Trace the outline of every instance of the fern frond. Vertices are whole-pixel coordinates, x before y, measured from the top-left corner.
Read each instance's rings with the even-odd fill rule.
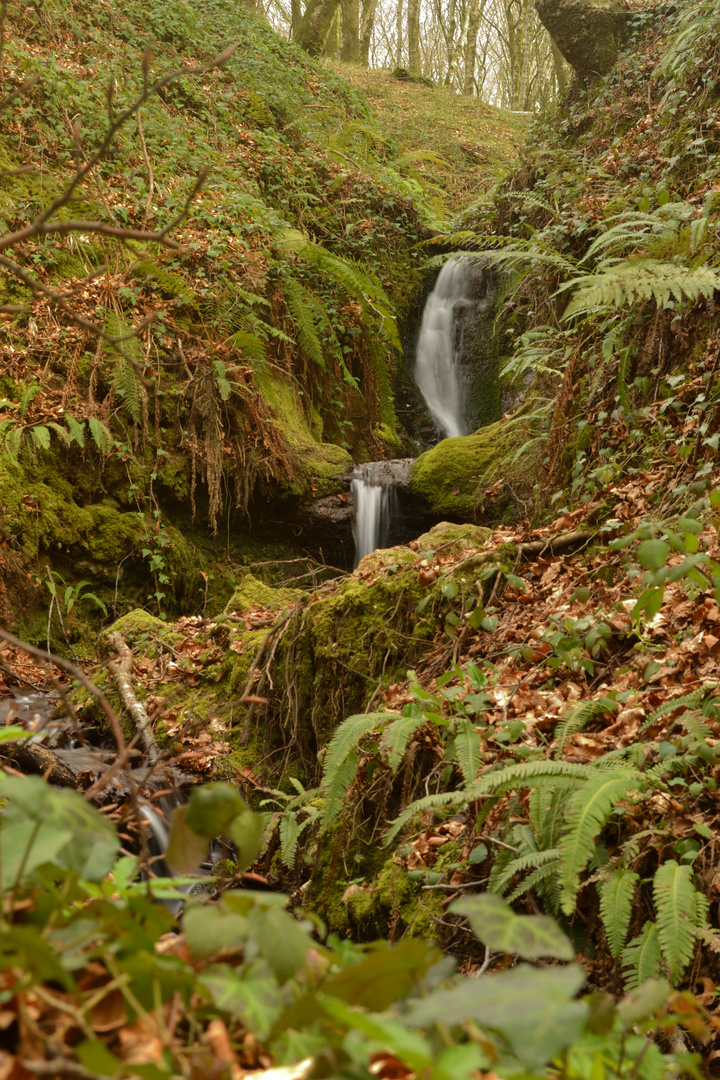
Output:
[[[623,868],[618,868],[611,876],[599,885],[600,899],[600,914],[604,925],[611,954],[615,957],[619,957],[623,948],[630,922],[635,885],[640,875]]]
[[[598,273],[586,275],[575,279],[559,289],[558,294],[571,287],[575,290],[563,316],[564,320],[605,307],[623,307],[632,303],[653,300],[661,308],[666,308],[672,300],[693,302],[702,297],[709,298],[720,286],[720,274],[706,265],[693,268],[684,267],[672,262],[665,262],[649,259],[632,259]]]
[[[625,973],[625,983],[627,991],[635,989],[647,980],[657,978],[661,973],[662,957],[657,927],[654,922],[648,921],[644,925],[642,932],[630,942],[622,951],[621,963]]]
[[[324,789],[333,782],[335,772],[345,760],[350,753],[357,748],[360,740],[365,734],[387,718],[387,713],[369,713],[353,715],[347,718],[337,727],[327,747],[323,771],[322,788]]]
[[[541,851],[532,851],[510,860],[503,868],[492,883],[492,889],[488,889],[500,895],[504,895],[509,888],[515,875],[530,870],[547,869],[549,867],[556,871],[560,863],[560,852],[558,848]],[[513,895],[514,898],[522,893],[516,891]],[[521,892],[527,891],[523,888]]]
[[[90,417],[88,420],[88,425],[94,442],[99,450],[103,453],[107,452],[112,448],[113,442],[112,436],[105,424],[96,417]]]
[[[695,709],[691,710],[687,710],[679,717],[674,720],[670,726],[669,731],[678,726],[682,726],[696,743],[706,743],[707,739],[712,737],[712,731],[699,710]]]
[[[691,879],[691,869],[687,866],[681,866],[674,860],[668,860],[659,867],[653,880],[653,897],[656,913],[659,941],[663,959],[667,967],[671,983],[676,986],[694,953],[695,946],[698,910],[695,891]]]
[[[398,769],[407,746],[416,730],[425,724],[425,716],[399,716],[386,728],[381,741],[381,749],[386,753],[389,767],[394,776]]]
[[[316,329],[314,307],[308,290],[293,278],[286,278],[284,282],[284,298],[297,332],[299,344],[310,360],[327,373],[327,367],[323,348]]]
[[[610,773],[594,777],[572,794],[568,801],[565,818],[567,832],[560,845],[563,863],[561,871],[562,899],[562,910],[568,915],[573,913],[578,890],[580,874],[590,860],[595,850],[595,840],[609,818],[616,803],[638,784],[638,773],[629,770],[624,773]]]
[[[489,794],[498,794],[504,791],[537,786],[544,783],[556,785],[572,786],[579,782],[584,782],[593,771],[593,767],[562,761],[550,761],[542,759],[537,761],[525,762],[485,773],[470,785],[464,792],[467,801]]]
[[[469,721],[465,720],[459,722],[454,738],[457,760],[466,784],[471,783],[477,776],[482,760],[482,754],[481,750],[482,742],[481,737],[476,727]]]
[[[462,791],[455,791],[451,792],[443,792],[427,796],[413,802],[396,818],[392,821],[383,841],[384,846],[390,846],[397,836],[413,817],[428,810],[454,804],[459,807],[467,804],[468,800],[466,793]]]
[[[516,887],[508,897],[508,902],[512,903],[531,890],[536,890],[546,901],[555,914],[559,913],[558,880],[558,871],[560,864],[560,858],[548,859],[547,864],[540,866],[520,883]]]
[[[698,708],[706,692],[704,688],[702,688],[685,695],[675,697],[665,702],[658,707],[653,712],[643,723],[638,732],[642,734],[665,716],[673,712],[682,707],[689,709]]]
[[[159,264],[148,258],[140,258],[132,267],[130,272],[134,277],[143,278],[150,278],[158,282],[162,290],[166,295],[177,299],[191,306],[195,301],[195,295],[182,276],[173,270]]]
[[[333,823],[336,816],[344,803],[345,797],[357,774],[359,763],[359,755],[351,752],[333,771],[332,778],[322,789],[324,801],[322,810],[323,830]]]
[[[554,735],[557,743],[555,757],[561,757],[565,743],[570,736],[580,730],[595,717],[618,712],[617,702],[604,696],[600,698],[580,703],[570,708],[560,719],[555,729]]]
[[[106,313],[105,333],[113,342],[112,355],[116,362],[115,369],[110,380],[114,390],[122,400],[125,408],[136,424],[141,423],[144,389],[138,370],[143,367],[143,352],[141,344],[133,328],[113,308]]]
[[[282,862],[290,868],[294,869],[299,837],[299,825],[296,811],[286,812],[281,815],[278,828],[281,858]]]
[[[570,790],[566,788],[560,788],[552,791],[550,804],[547,812],[543,817],[539,832],[539,846],[544,849],[554,848],[558,845],[563,835],[565,814],[568,800],[571,794]]]
[[[236,348],[241,350],[246,357],[258,361],[264,361],[266,358],[266,349],[265,342],[258,336],[246,330],[242,329],[237,331],[229,337],[228,342]]]

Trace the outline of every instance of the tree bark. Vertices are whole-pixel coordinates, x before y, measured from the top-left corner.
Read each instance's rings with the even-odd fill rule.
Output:
[[[551,49],[555,75],[557,83],[558,95],[563,95],[567,87],[567,77],[565,69],[563,56],[552,38],[551,39]]]
[[[148,761],[151,765],[157,762],[160,752],[153,735],[151,722],[146,710],[135,694],[132,681],[133,654],[120,632],[113,632],[108,640],[111,647],[116,652],[118,660],[107,660],[107,667],[116,685],[122,704],[133,720]]]
[[[396,36],[395,59],[395,67],[398,68],[402,66],[403,50],[403,0],[397,0],[396,15]]]
[[[482,0],[482,6],[479,0],[470,0],[468,16],[468,26],[464,58],[464,70],[463,93],[467,97],[473,95],[475,70],[477,57],[477,39],[480,21],[486,0]]]
[[[305,11],[296,29],[293,33],[293,40],[310,55],[314,57],[320,56],[341,0],[309,0]]]
[[[358,63],[360,58],[360,0],[341,0],[341,35],[340,60],[349,63]]]
[[[369,54],[373,31],[378,0],[363,0],[362,7],[362,17],[360,31],[360,62],[366,69],[369,65]]]
[[[418,74],[420,70],[420,0],[407,0],[407,29],[408,51],[408,69],[411,74]]]
[[[335,13],[324,43],[322,55],[327,58],[334,59],[338,58],[340,53],[340,12],[338,8]]]

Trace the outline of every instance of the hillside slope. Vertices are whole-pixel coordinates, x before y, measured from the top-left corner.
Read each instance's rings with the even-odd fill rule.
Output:
[[[173,235],[177,249],[86,234],[49,236],[14,248],[20,273],[35,275],[42,288],[59,290],[76,313],[105,331],[104,343],[42,294],[33,301],[12,272],[0,278],[3,301],[0,433],[4,536],[8,545],[4,616],[15,622],[18,593],[33,607],[33,591],[27,594],[27,560],[52,560],[60,574],[88,578],[117,605],[117,581],[163,609],[209,601],[198,566],[212,554],[206,538],[219,530],[241,534],[252,507],[289,506],[339,490],[338,479],[356,461],[406,453],[393,399],[394,375],[402,363],[398,326],[420,293],[424,270],[414,247],[438,222],[439,207],[408,149],[424,149],[406,138],[402,150],[358,89],[274,34],[267,25],[228,0],[213,0],[198,7],[181,0],[116,5],[75,0],[42,7],[20,6],[9,15],[2,80],[11,92],[36,75],[40,82],[24,91],[0,140],[0,210],[6,231],[21,228],[60,192],[76,164],[97,150],[108,121],[141,90],[145,73],[150,83],[172,71],[207,62],[229,44],[237,51],[221,68],[178,77],[157,91],[127,123],[61,215],[72,212],[120,227],[159,230],[181,210],[202,168],[210,173]]]

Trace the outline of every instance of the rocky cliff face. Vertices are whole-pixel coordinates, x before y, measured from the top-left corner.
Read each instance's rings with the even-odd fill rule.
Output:
[[[582,81],[591,81],[607,73],[615,63],[620,48],[627,40],[627,11],[623,3],[613,0],[536,0],[536,9],[541,20],[565,58],[572,66]]]

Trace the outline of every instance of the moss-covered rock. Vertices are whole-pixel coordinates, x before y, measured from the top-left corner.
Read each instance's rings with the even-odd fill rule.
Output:
[[[414,493],[424,499],[436,514],[453,516],[461,521],[477,520],[483,493],[501,477],[515,486],[525,486],[532,481],[535,460],[532,454],[522,454],[523,445],[533,436],[529,420],[524,422],[520,413],[510,421],[503,420],[483,428],[471,435],[443,440],[418,458],[413,466],[411,482]],[[502,518],[504,507],[500,506],[498,513],[489,517]]]
[[[619,49],[626,40],[628,32],[627,22],[628,12],[618,0],[536,0],[536,8],[540,18],[566,60],[572,65],[581,80],[592,80],[607,73],[616,62]]]
[[[287,444],[293,479],[290,483],[289,493],[298,496],[312,495],[319,497],[339,492],[343,488],[338,478],[352,468],[352,458],[345,448],[330,443],[317,441],[315,433],[320,430],[318,414],[306,416],[294,384],[266,372],[257,376],[263,396],[270,409],[274,422]]]
[[[253,607],[259,607],[277,609],[290,606],[305,595],[302,590],[277,586],[271,586],[261,581],[248,571],[237,586],[225,608],[226,613],[246,611]]]
[[[441,522],[431,528],[428,532],[421,535],[412,545],[420,551],[436,551],[441,547],[446,554],[456,555],[464,550],[481,548],[492,532],[488,529],[481,526]]]
[[[117,620],[100,634],[98,642],[101,649],[107,646],[110,635],[117,632],[121,634],[128,644],[133,645],[141,644],[146,645],[151,639],[159,639],[170,644],[181,640],[181,635],[173,630],[172,626],[143,609],[138,608],[128,613]],[[149,655],[151,650],[147,647],[144,651]]]

